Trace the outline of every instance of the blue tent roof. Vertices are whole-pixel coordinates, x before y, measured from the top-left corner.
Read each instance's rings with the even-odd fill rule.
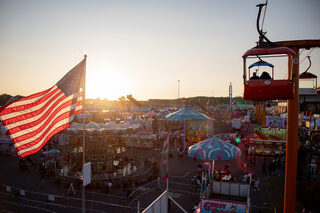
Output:
[[[205,115],[200,113],[199,113],[189,108],[183,108],[176,112],[171,113],[166,116],[166,120],[173,121],[178,121],[195,120],[206,120],[210,118]]]
[[[273,68],[275,66],[272,64],[261,60],[259,61],[254,63],[249,66],[249,68],[251,68],[257,66],[268,66]]]
[[[188,156],[194,158],[194,157],[198,159],[205,160],[229,160],[236,159],[240,154],[240,149],[230,143],[229,143],[217,138],[210,138],[203,141],[197,143],[190,147],[189,146]]]

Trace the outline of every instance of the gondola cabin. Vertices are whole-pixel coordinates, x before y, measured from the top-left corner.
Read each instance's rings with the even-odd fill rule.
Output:
[[[258,47],[249,50],[242,56],[244,61],[244,69],[243,74],[244,86],[244,90],[243,99],[248,100],[284,100],[293,99],[294,95],[294,84],[293,86],[291,71],[287,72],[291,74],[289,74],[287,79],[274,79],[274,67],[272,64],[262,61],[261,58],[266,56],[275,57],[282,57],[283,55],[287,56],[289,62],[289,57],[293,55],[294,51],[289,48],[285,47],[256,48]],[[270,69],[259,77],[252,76],[251,68],[262,67]],[[246,62],[248,58],[254,58],[261,59],[259,61],[251,65],[247,68]]]
[[[299,95],[316,95],[317,93],[317,76],[312,73],[308,72],[309,68],[311,67],[311,63],[310,56],[308,56],[309,64],[308,68],[304,72],[299,75]]]
[[[300,84],[299,93],[301,95],[316,95],[317,93],[317,76],[311,73],[307,72],[305,73],[301,73],[299,76],[299,86]]]

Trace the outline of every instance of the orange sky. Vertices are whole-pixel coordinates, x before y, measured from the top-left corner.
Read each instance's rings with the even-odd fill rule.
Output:
[[[229,1],[195,1],[191,0],[161,1],[98,1],[45,1],[41,0],[21,1],[1,0],[0,5],[0,93],[27,95],[44,90],[52,86],[87,54],[87,98],[101,97],[111,100],[131,94],[140,101],[155,98],[178,98],[178,80],[180,80],[180,97],[201,96],[228,96],[228,85],[232,82],[234,96],[241,96],[243,91],[242,80],[242,54],[248,49],[254,46],[258,38],[255,26],[257,9],[255,5],[262,2],[257,0]],[[264,25],[268,38],[273,41],[309,39],[320,39],[319,11],[320,1],[314,0],[305,1],[291,0],[269,1]],[[300,53],[301,61],[310,53],[313,65],[309,71],[320,75],[320,49],[314,49]],[[281,70],[281,65],[277,71],[277,76],[285,76],[287,70]],[[309,64],[305,59],[301,64],[301,73]]]

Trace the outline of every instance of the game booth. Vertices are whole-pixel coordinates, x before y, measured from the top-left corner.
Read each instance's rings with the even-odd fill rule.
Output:
[[[200,175],[193,178],[193,182],[200,185],[200,197],[201,201],[195,209],[195,212],[238,212],[243,213],[247,212],[247,208],[249,200],[248,197],[249,197],[250,183],[246,182],[240,182],[235,179],[227,161],[240,159],[241,152],[239,148],[229,143],[217,138],[210,138],[195,144],[188,149],[188,156],[197,159],[202,160],[202,167]],[[215,168],[215,164],[219,161],[225,161],[225,165],[224,169],[219,168]]]

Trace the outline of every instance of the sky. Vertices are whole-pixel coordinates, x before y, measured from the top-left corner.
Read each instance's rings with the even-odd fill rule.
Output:
[[[265,2],[258,0],[135,0],[0,0],[0,94],[21,95],[26,96],[49,88],[54,85],[87,54],[86,97],[113,100],[130,94],[138,100],[159,99],[174,99],[179,97],[209,96],[220,97],[229,95],[229,83],[233,85],[233,96],[242,96],[243,91],[242,70],[242,56],[245,51],[255,46],[258,36],[256,29],[257,4]],[[275,41],[314,39],[320,39],[320,0],[269,0],[263,28],[270,40]],[[309,71],[320,76],[320,48],[300,51],[300,73],[308,67],[307,55],[311,55],[312,65]],[[287,69],[278,69],[276,75],[285,77]]]

